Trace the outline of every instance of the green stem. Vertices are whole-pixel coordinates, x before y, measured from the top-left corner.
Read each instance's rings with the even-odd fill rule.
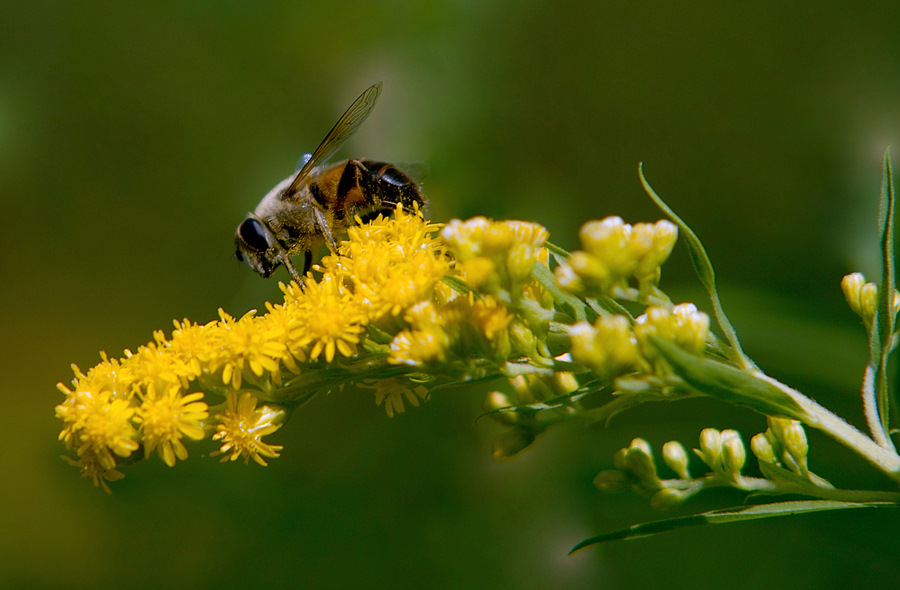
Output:
[[[844,445],[851,449],[894,480],[900,481],[900,455],[891,448],[885,448],[832,412],[801,393],[760,372],[755,372],[756,376],[767,381],[787,394],[803,409],[805,416],[802,421],[807,425],[822,431]]]
[[[862,392],[862,396],[864,413],[869,429],[872,434],[875,441],[881,446],[887,449],[893,448],[893,444],[888,437],[883,427],[875,392],[875,378],[876,370],[870,365],[865,369]]]

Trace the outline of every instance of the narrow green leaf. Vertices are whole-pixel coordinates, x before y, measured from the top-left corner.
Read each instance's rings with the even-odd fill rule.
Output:
[[[897,504],[889,502],[844,502],[825,500],[815,500],[811,501],[791,501],[715,510],[700,514],[640,524],[609,533],[598,535],[584,540],[573,547],[569,555],[587,546],[615,540],[640,538],[686,527],[728,523],[832,510],[863,508],[898,508]]]
[[[559,309],[568,309],[576,321],[586,321],[587,317],[587,312],[590,308],[580,299],[560,289],[556,282],[554,274],[548,267],[541,263],[536,263],[532,270],[532,275],[551,296]]]
[[[690,386],[700,392],[725,402],[749,408],[768,416],[784,416],[803,421],[808,418],[803,410],[792,397],[771,383],[755,376],[746,371],[713,360],[687,353],[676,345],[652,336],[653,344],[662,356],[670,363],[677,374]]]
[[[873,339],[878,345],[878,360],[875,384],[877,405],[881,421],[882,431],[886,433],[889,429],[889,389],[887,367],[890,354],[895,323],[893,308],[893,298],[896,287],[895,282],[894,237],[895,197],[889,148],[884,154],[880,206],[882,260],[883,264],[881,286],[879,292]]]
[[[658,195],[649,184],[644,175],[641,162],[639,166],[639,174],[642,185],[648,195],[670,220],[678,226],[689,252],[690,257],[696,272],[710,299],[716,319],[726,339],[734,350],[735,358],[744,368],[752,368],[756,366],[743,351],[736,333],[726,315],[722,306],[716,289],[714,269],[702,243],[692,230]]]
[[[594,394],[602,390],[602,386],[597,382],[592,382],[594,386],[585,386],[580,388],[574,392],[548,400],[524,404],[503,407],[490,410],[483,413],[476,418],[476,422],[485,416],[499,413],[534,414],[543,410],[552,410],[567,407],[579,401],[587,396]]]
[[[554,244],[550,242],[545,242],[544,246],[555,256],[561,259],[567,259],[570,253],[561,247]]]
[[[445,275],[445,276],[441,278],[441,281],[450,287],[454,290],[462,294],[468,294],[471,290],[471,289],[464,280],[458,277],[449,275]]]
[[[629,322],[633,322],[634,319],[629,311],[623,306],[615,300],[609,297],[586,298],[587,305],[598,315],[609,314],[616,315],[620,315],[628,318]]]

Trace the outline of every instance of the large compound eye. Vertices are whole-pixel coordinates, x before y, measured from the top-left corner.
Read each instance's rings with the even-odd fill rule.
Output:
[[[246,218],[241,224],[238,229],[238,233],[249,247],[258,252],[265,252],[269,247],[265,230],[261,224],[256,219],[250,218]]]

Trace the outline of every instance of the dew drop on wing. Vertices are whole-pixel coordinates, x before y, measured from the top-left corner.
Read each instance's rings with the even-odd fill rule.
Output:
[[[311,159],[312,155],[311,153],[306,153],[299,158],[294,173],[299,172],[307,162]]]

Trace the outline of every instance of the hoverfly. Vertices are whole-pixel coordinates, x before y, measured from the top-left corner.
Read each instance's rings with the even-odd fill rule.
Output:
[[[325,163],[355,133],[372,111],[382,89],[380,82],[371,86],[351,104],[312,154],[305,155],[298,164],[298,170],[280,182],[264,196],[254,211],[239,224],[235,235],[236,257],[264,277],[269,277],[278,266],[283,264],[295,280],[302,283],[302,278],[310,269],[315,251],[324,243],[334,252],[337,248],[335,237],[352,225],[357,215],[364,220],[393,212],[398,204],[409,210],[425,204],[420,188],[412,178],[392,164],[364,159],[351,159],[332,164]],[[303,271],[298,273],[290,258],[303,252],[304,256]]]

